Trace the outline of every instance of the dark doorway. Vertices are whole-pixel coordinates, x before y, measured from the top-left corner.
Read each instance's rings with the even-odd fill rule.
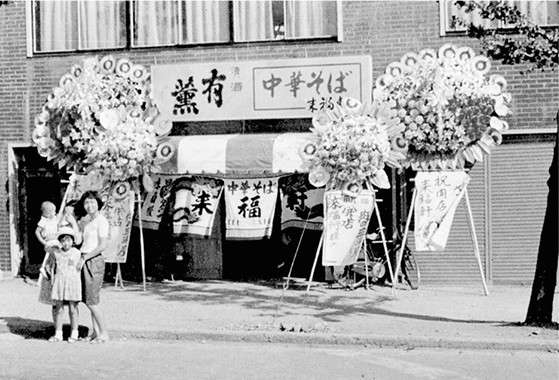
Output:
[[[23,148],[14,148],[18,169],[17,177],[18,183],[18,193],[14,194],[19,200],[18,240],[22,243],[23,257],[20,269],[20,274],[34,277],[38,276],[38,272],[44,256],[44,249],[35,236],[35,230],[41,215],[40,207],[43,201],[51,201],[59,208],[66,185],[62,183],[65,173],[61,173],[54,165],[38,154],[36,147],[25,147]]]

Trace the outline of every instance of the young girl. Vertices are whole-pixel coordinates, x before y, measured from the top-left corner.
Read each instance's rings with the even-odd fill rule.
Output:
[[[56,238],[59,227],[71,227],[74,231],[74,235],[76,239],[75,244],[81,244],[81,238],[78,225],[74,215],[74,208],[76,201],[69,201],[64,208],[64,214],[56,216],[56,207],[52,202],[46,201],[41,204],[42,215],[35,232],[37,238],[45,248],[45,255],[40,270],[39,285],[40,289],[39,296],[39,301],[46,304],[53,305],[53,320],[54,318],[54,306],[51,298],[52,286],[52,275],[54,270],[55,262],[52,251],[59,248],[59,243]]]
[[[55,335],[48,340],[54,342],[62,341],[62,316],[64,301],[68,301],[71,326],[71,334],[67,341],[72,344],[78,340],[78,303],[82,297],[81,280],[80,273],[82,264],[80,251],[74,247],[75,239],[75,231],[70,227],[61,227],[58,232],[58,237],[61,247],[53,250],[56,266],[53,277],[51,297],[54,303],[54,315]]]

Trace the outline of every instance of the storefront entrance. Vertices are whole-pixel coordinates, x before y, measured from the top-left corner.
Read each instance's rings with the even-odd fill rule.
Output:
[[[14,173],[17,184],[10,189],[11,207],[16,208],[12,212],[18,249],[21,253],[21,260],[19,266],[19,274],[34,277],[38,276],[39,269],[44,256],[44,249],[35,236],[35,230],[41,215],[41,202],[50,201],[56,205],[58,212],[66,185],[61,183],[63,178],[57,169],[44,158],[40,157],[35,147],[13,147],[14,164],[17,169]]]

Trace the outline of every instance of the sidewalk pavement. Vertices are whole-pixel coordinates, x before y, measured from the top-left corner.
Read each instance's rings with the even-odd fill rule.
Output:
[[[371,290],[359,289],[351,291],[323,286],[313,287],[308,294],[300,287],[287,290],[268,284],[216,281],[147,283],[147,290],[143,293],[141,284],[125,282],[125,289],[119,289],[106,282],[102,294],[102,308],[113,339],[133,339],[208,340],[326,344],[355,344],[379,347],[401,347],[407,349],[422,347],[559,351],[559,330],[514,325],[524,319],[530,293],[530,287],[512,286],[490,286],[490,296],[484,296],[480,284],[453,287],[445,286],[423,286],[418,290],[396,290],[393,295],[390,287],[375,287]],[[12,334],[33,338],[46,338],[52,333],[50,307],[37,302],[38,287],[19,279],[0,281],[0,335],[8,336]],[[80,325],[90,326],[89,311],[80,303]],[[558,321],[557,309],[553,320]]]

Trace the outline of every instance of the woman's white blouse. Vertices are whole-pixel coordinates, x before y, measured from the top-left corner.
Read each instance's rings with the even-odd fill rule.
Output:
[[[103,215],[99,213],[94,219],[88,222],[86,221],[83,227],[83,243],[80,250],[85,253],[88,253],[95,249],[100,243],[101,239],[109,237],[109,224],[107,219]]]

